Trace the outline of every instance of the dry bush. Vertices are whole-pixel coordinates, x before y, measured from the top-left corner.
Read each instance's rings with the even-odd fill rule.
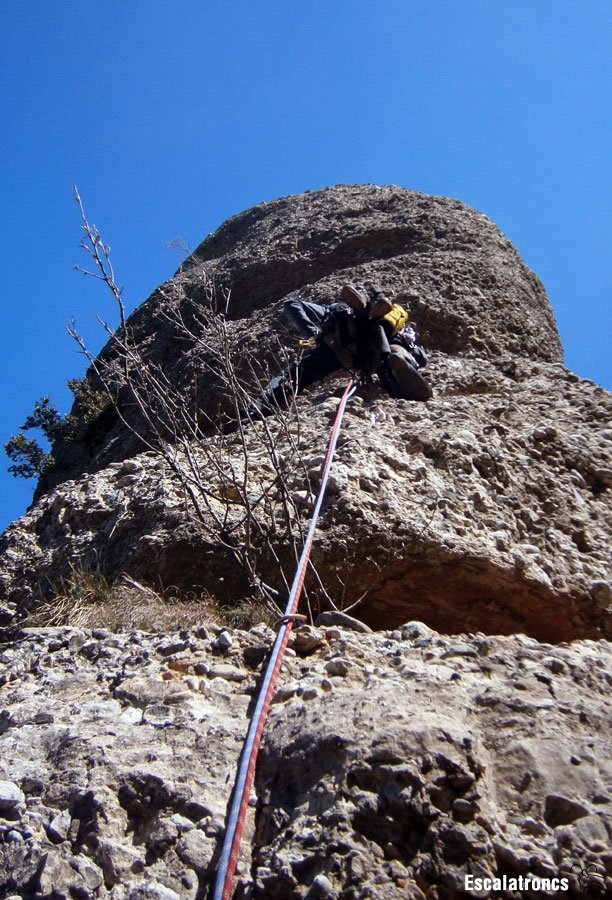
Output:
[[[89,224],[75,188],[85,237],[81,245],[95,264],[94,271],[78,270],[103,282],[110,290],[118,307],[120,324],[115,331],[99,318],[110,339],[102,354],[94,357],[72,323],[68,331],[90,363],[89,379],[106,395],[126,429],[138,437],[141,446],[162,458],[182,487],[194,519],[206,539],[234,558],[248,585],[246,600],[277,614],[282,611],[305,536],[304,511],[294,502],[291,481],[302,468],[300,417],[290,385],[287,389],[288,408],[254,426],[242,417],[253,395],[263,389],[269,375],[258,353],[235,345],[226,316],[232,298],[207,275],[197,301],[189,300],[175,283],[160,292],[165,299],[157,312],[163,325],[196,363],[197,375],[190,384],[178,387],[162,365],[153,361],[132,332],[110,261],[110,251],[95,226]],[[214,411],[206,412],[199,395],[203,380],[220,399]],[[224,435],[222,409],[238,425],[235,435]],[[289,362],[285,350],[278,341],[275,364],[283,370]],[[326,595],[317,577],[319,591]]]

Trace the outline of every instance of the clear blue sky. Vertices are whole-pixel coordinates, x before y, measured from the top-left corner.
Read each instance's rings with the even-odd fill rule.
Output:
[[[93,315],[111,312],[101,286],[71,270],[79,261],[79,214],[71,198],[71,185],[77,183],[91,217],[111,245],[128,310],[139,304],[181,261],[163,243],[182,234],[192,247],[229,216],[263,200],[337,183],[389,183],[461,199],[497,221],[547,287],[559,324],[568,366],[581,375],[612,387],[610,356],[612,260],[612,7],[609,0],[413,0],[265,2],[261,0],[131,0],[4,0],[0,35],[2,172],[1,179],[2,393],[1,442],[18,429],[40,395],[49,395],[63,412],[69,407],[66,379],[82,375],[84,366],[63,329],[71,315],[96,349],[103,340]],[[0,527],[25,511],[34,485],[10,478],[2,455]]]

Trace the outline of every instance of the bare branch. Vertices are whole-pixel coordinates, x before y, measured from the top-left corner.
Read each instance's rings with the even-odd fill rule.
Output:
[[[77,265],[75,269],[83,274],[96,278],[105,282],[116,300],[119,312],[121,329],[125,329],[125,309],[121,294],[123,289],[116,284],[113,267],[110,258],[110,246],[105,245],[96,226],[89,223],[77,187],[73,185],[73,196],[79,207],[82,224],[82,228],[85,233],[85,238],[81,241],[80,245],[92,258],[99,272],[90,272]]]
[[[231,299],[229,291],[215,284],[210,275],[203,286],[204,302],[191,302],[176,282],[159,290],[164,301],[155,314],[198,359],[190,386],[179,389],[162,364],[151,360],[134,338],[125,319],[124,308],[110,261],[110,249],[95,226],[88,223],[80,196],[74,188],[85,235],[82,245],[94,263],[93,272],[76,265],[77,271],[106,282],[119,308],[120,326],[115,333],[101,316],[98,320],[110,340],[103,352],[95,358],[71,321],[67,331],[90,362],[92,372],[111,401],[123,426],[163,461],[180,486],[188,509],[206,537],[232,556],[255,597],[276,613],[280,611],[279,601],[288,590],[307,530],[302,511],[294,500],[295,484],[310,484],[304,459],[302,431],[298,404],[288,385],[288,407],[269,419],[246,426],[241,415],[255,392],[265,387],[267,373],[260,359],[236,345],[227,317]],[[230,436],[223,435],[220,417],[201,407],[197,384],[203,375],[214,380],[237,422],[237,431]],[[308,568],[315,581],[312,589],[322,603],[333,608],[335,604],[312,562]],[[285,369],[291,361],[280,342],[275,350],[277,367]]]

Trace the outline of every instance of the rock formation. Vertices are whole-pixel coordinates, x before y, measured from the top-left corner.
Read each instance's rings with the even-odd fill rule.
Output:
[[[276,366],[269,333],[278,330],[283,301],[293,293],[325,303],[347,280],[379,285],[407,306],[429,352],[434,399],[426,404],[392,400],[374,385],[351,401],[312,555],[319,576],[308,584],[312,604],[347,608],[381,634],[359,634],[332,627],[299,629],[262,750],[254,809],[241,872],[244,894],[260,897],[461,897],[465,873],[550,876],[593,864],[595,876],[612,875],[610,785],[606,783],[606,674],[612,625],[609,564],[611,441],[609,394],[563,368],[558,332],[542,285],[491,221],[460,203],[391,187],[341,186],[262,204],[225,222],[128,320],[140,354],[178,393],[212,417],[226,402],[205,355],[211,346],[185,341],[176,315],[196,329],[212,283],[230,292],[225,331],[234,345],[252,353],[263,375]],[[25,628],[15,640],[19,619],[53,597],[53,587],[95,567],[111,582],[124,574],[154,588],[233,603],[250,588],[216,526],[214,502],[232,525],[237,514],[222,473],[198,462],[214,503],[196,522],[185,488],[134,408],[120,396],[120,417],[108,410],[71,440],[56,446],[57,465],[39,485],[34,505],[0,537],[4,624],[14,622],[5,651],[7,703],[1,727],[0,814],[5,890],[22,896],[162,898],[206,896],[234,768],[255,673],[271,637],[265,628],[233,634],[201,628],[165,636]],[[269,420],[287,491],[278,493],[261,424],[219,443],[225,466],[238,473],[248,456],[251,480],[265,499],[252,518],[267,540],[264,568],[280,591],[293,563],[280,522],[289,496],[289,523],[297,532],[315,493],[325,441],[345,377],[310,388],[281,423]],[[111,341],[100,358],[112,360],[117,346]],[[569,896],[581,887],[574,873]]]
[[[571,879],[568,893],[545,891],[544,896],[579,897],[581,869],[611,875],[609,763],[611,648],[588,640],[553,647],[526,637],[442,636],[417,622],[396,631],[362,634],[336,627],[302,628],[296,631],[274,700],[257,771],[238,874],[239,895],[257,898],[449,898],[475,896],[464,890],[464,875]],[[216,865],[228,798],[260,662],[274,636],[263,625],[246,632],[199,628],[170,635],[92,633],[76,629],[29,629],[2,653],[5,706],[0,725],[0,873],[3,896],[173,900],[206,896]],[[539,894],[517,890],[497,893],[504,897],[535,897]]]

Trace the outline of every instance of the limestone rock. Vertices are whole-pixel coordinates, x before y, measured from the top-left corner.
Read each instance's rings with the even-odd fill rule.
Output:
[[[379,286],[407,305],[429,351],[434,398],[425,404],[391,400],[375,386],[355,396],[348,408],[311,556],[316,572],[306,580],[311,609],[326,611],[316,625],[295,626],[262,745],[238,868],[239,894],[256,898],[460,898],[466,874],[569,878],[569,897],[579,897],[587,876],[612,895],[612,805],[609,776],[612,590],[609,563],[611,460],[610,397],[603,389],[563,369],[558,335],[544,288],[492,222],[458,202],[392,187],[340,186],[260,205],[226,222],[129,319],[129,329],[140,349],[179,393],[193,422],[226,408],[218,377],[207,368],[206,345],[182,340],[175,316],[198,321],[211,281],[231,291],[225,329],[231,343],[252,355],[251,387],[277,366],[271,341],[285,300],[294,293],[324,303],[348,280]],[[228,533],[245,539],[243,506],[250,504],[249,535],[265,535],[257,549],[258,575],[285,596],[297,555],[287,535],[303,535],[344,378],[332,378],[302,395],[285,421],[274,417],[223,439],[211,426],[201,440],[164,457],[141,442],[155,437],[136,406],[120,396],[123,420],[110,410],[54,448],[59,463],[39,485],[32,508],[0,537],[0,892],[2,896],[144,900],[194,900],[206,895],[214,877],[231,789],[259,672],[276,633],[263,624],[246,632],[209,624],[210,602],[234,606],[256,590],[227,548]],[[146,596],[159,591],[197,599],[191,628],[167,634],[21,626],[42,603],[82,603],[78,578],[94,596],[97,575]],[[186,458],[203,482],[210,504],[196,516],[175,470]],[[271,438],[287,489],[284,498],[266,448]],[[212,465],[204,452],[211,445],[221,454]],[[113,361],[112,340],[100,358]]]
[[[396,187],[340,186],[265,203],[231,219],[205,240],[172,280],[160,288],[129,319],[134,336],[179,392],[195,379],[202,408],[218,403],[218,384],[203,371],[196,347],[179,354],[167,311],[174,302],[186,318],[191,307],[205,303],[203,283],[211,277],[232,291],[228,315],[231,339],[264,360],[285,299],[294,292],[326,303],[347,279],[379,285],[408,306],[431,354],[430,375],[436,394],[428,404],[392,400],[375,388],[351,403],[329,488],[329,496],[313,554],[324,588],[333,595],[341,581],[344,606],[364,597],[358,617],[372,627],[394,626],[414,617],[449,631],[485,629],[497,634],[524,631],[546,641],[610,635],[610,575],[605,547],[610,527],[610,400],[604,390],[563,370],[557,332],[545,291],[509,242],[487,218],[456,201],[423,195]],[[112,580],[126,573],[145,585],[222,598],[245,595],[248,582],[220,541],[214,518],[198,519],[185,503],[185,490],[158,454],[142,450],[121,424],[102,418],[94,435],[56,447],[60,467],[39,487],[36,505],[0,537],[0,591],[18,616],[49,596],[50,586],[71,580],[73,573],[98,567]],[[316,478],[300,471],[299,459],[314,473],[320,462],[332,409],[326,401],[338,378],[299,398],[299,447],[291,449],[292,434],[277,438],[280,456],[298,455],[285,474],[294,498],[311,497]],[[245,440],[256,466],[254,486],[270,497],[258,527],[268,530],[268,517],[282,515],[255,426]],[[282,534],[271,536],[271,549],[290,579],[293,560]],[[239,473],[243,448],[236,438],[222,450]],[[270,555],[273,586],[282,591],[283,583]]]
[[[610,397],[603,389],[574,377],[557,365],[513,361],[511,374],[506,364],[436,356],[431,367],[437,396],[426,405],[393,400],[374,391],[348,409],[334,466],[344,470],[343,485],[330,488],[313,549],[313,559],[323,582],[337,602],[339,579],[345,606],[364,596],[357,615],[371,627],[394,627],[414,617],[445,631],[525,632],[547,642],[612,634],[608,538],[612,524],[610,489],[602,479],[610,454]],[[126,572],[141,582],[221,597],[246,594],[245,577],[217,541],[213,525],[198,525],[185,504],[181,487],[159,459],[148,453],[137,456],[143,474],[138,484],[116,488],[120,464],[57,486],[4,533],[0,586],[21,611],[33,607],[50,587],[83,568],[99,565],[110,578]],[[330,423],[325,403],[327,386],[301,397],[300,453],[307,459],[317,457]],[[291,579],[293,559],[280,533],[275,548]],[[246,438],[254,454],[261,451],[256,427]],[[363,484],[364,470],[377,486],[375,494]],[[240,457],[240,443],[228,443],[228,452]],[[298,481],[306,476],[298,469],[291,476]],[[371,422],[382,409],[386,419]]]
[[[373,897],[461,897],[466,873],[569,877],[569,897],[579,897],[576,864],[610,880],[612,819],[609,773],[611,649],[607,642],[580,641],[553,647],[522,636],[442,635],[415,621],[402,630],[363,634],[338,626],[318,628],[318,647],[285,660],[278,689],[284,697],[272,705],[263,740],[241,853],[239,880],[254,898]],[[0,777],[25,795],[10,821],[0,818],[0,894],[5,895],[109,898],[193,898],[205,896],[213,878],[256,674],[240,663],[258,631],[232,631],[232,666],[244,676],[233,696],[189,688],[190,674],[179,676],[186,688],[179,702],[151,695],[151,703],[175,712],[171,724],[157,728],[142,716],[143,694],[116,691],[137,653],[146,657],[141,677],[164,684],[172,660],[159,649],[159,637],[136,632],[98,638],[68,629],[29,629],[3,650],[12,674],[3,701],[10,714],[0,735]],[[194,628],[189,640],[202,664],[215,664],[213,638],[199,638]],[[36,711],[50,710],[54,722],[36,725]],[[114,652],[91,654],[92,643]]]
[[[343,185],[267,202],[230,219],[200,245],[185,268],[190,291],[195,289],[194,281],[201,265],[214,265],[217,279],[231,287],[233,315],[244,315],[273,304],[297,290],[308,289],[313,296],[326,297],[347,280],[372,281],[410,305],[428,346],[451,354],[473,345],[494,354],[504,351],[521,356],[558,361],[561,357],[559,340],[546,296],[540,282],[524,265],[512,244],[487,217],[455,200],[421,194],[396,187]]]
[[[123,896],[196,898],[199,874],[208,868],[216,843],[204,834],[225,815],[228,785],[237,762],[255,674],[243,669],[238,651],[232,658],[232,671],[241,675],[231,701],[222,693],[190,687],[189,673],[168,682],[174,660],[167,652],[169,640],[138,632],[102,637],[72,629],[25,629],[16,643],[2,648],[10,678],[3,690],[6,715],[0,729],[0,792],[11,809],[0,813],[0,892],[37,890],[43,895],[105,897]],[[198,627],[188,637],[197,659],[212,666],[217,658],[211,638],[202,638]],[[181,634],[168,636],[177,647],[181,644]],[[12,844],[9,832],[16,832],[20,842]],[[241,646],[253,636],[240,634]],[[50,715],[41,720],[37,714],[43,710]]]
[[[16,808],[20,804],[24,802],[25,796],[19,787],[11,781],[0,780],[0,812],[9,812]]]
[[[359,620],[339,611],[333,610],[320,613],[315,622],[316,625],[339,625],[342,627],[362,633],[370,633],[372,629]]]
[[[254,350],[257,359],[271,361],[270,329],[278,330],[283,301],[295,293],[322,303],[335,298],[342,284],[350,280],[378,285],[409,306],[426,348],[452,355],[493,358],[502,354],[552,362],[561,362],[561,347],[551,308],[540,281],[524,264],[512,244],[487,217],[453,199],[434,197],[392,186],[342,185],[264,203],[228,220],[199,246],[171,281],[161,286],[130,316],[129,325],[148,359],[160,366],[171,383],[187,397],[194,378],[198,384],[198,402],[202,408],[213,409],[217,403],[218,384],[202,367],[198,347],[190,347],[169,321],[168,311],[178,302],[181,313],[189,321],[192,307],[207,303],[204,286],[209,277],[232,294],[227,314],[231,336],[245,350]],[[108,409],[80,438],[57,446],[58,467],[41,481],[39,493],[62,481],[134,456],[140,446]],[[139,467],[123,469],[120,487],[139,482],[142,474]],[[128,407],[123,414],[139,422],[136,412]]]

